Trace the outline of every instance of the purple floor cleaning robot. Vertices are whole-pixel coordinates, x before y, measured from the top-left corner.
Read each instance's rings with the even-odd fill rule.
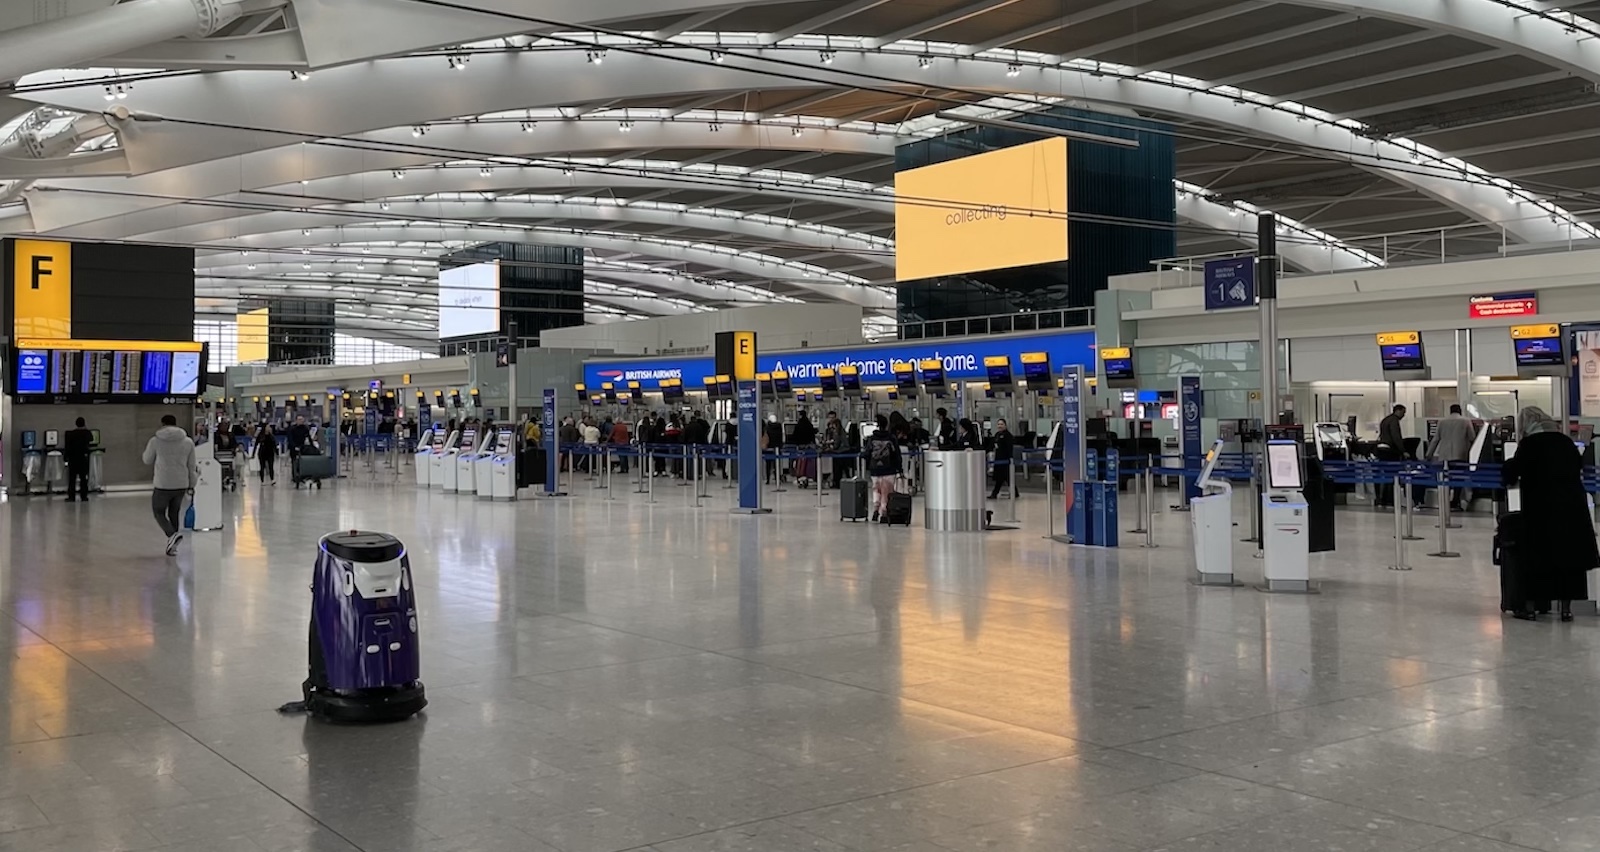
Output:
[[[312,587],[312,608],[309,631],[309,676],[303,685],[305,710],[337,722],[386,722],[409,718],[428,704],[419,675],[418,624],[410,566],[402,541],[381,532],[352,531],[327,534],[320,540]]]

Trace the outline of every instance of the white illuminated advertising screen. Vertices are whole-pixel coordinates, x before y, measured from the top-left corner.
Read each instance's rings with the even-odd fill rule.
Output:
[[[483,263],[440,270],[439,278],[439,326],[441,339],[497,333],[500,329],[499,312],[499,268],[497,263]]]

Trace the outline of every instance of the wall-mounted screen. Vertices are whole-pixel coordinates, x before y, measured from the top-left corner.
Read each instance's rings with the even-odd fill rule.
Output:
[[[791,381],[788,373],[781,371],[774,371],[771,375],[772,377],[775,395],[788,395],[791,391]]]
[[[897,389],[904,391],[914,391],[917,387],[917,379],[915,365],[908,363],[896,363],[891,366]]]
[[[716,378],[716,393],[718,398],[727,399],[732,399],[735,395],[734,383],[731,375],[727,374],[719,374]]]
[[[1516,360],[1518,367],[1533,366],[1562,366],[1566,361],[1559,336],[1550,338],[1533,338],[1517,339],[1513,341]]]
[[[768,397],[775,395],[775,391],[771,373],[757,373],[758,392],[761,396]]]
[[[862,390],[861,375],[857,367],[847,365],[839,368],[838,379],[840,390],[845,394],[851,395],[860,394]]]
[[[664,402],[674,402],[684,400],[685,392],[681,380],[662,381],[661,388]]]
[[[931,391],[943,391],[947,385],[943,363],[935,358],[921,361],[920,368],[923,384]]]
[[[1404,343],[1380,346],[1380,356],[1382,363],[1382,369],[1387,372],[1394,371],[1409,371],[1424,370],[1426,366],[1421,343]]]
[[[148,403],[171,402],[173,397],[194,398],[205,391],[206,350],[204,344],[186,342],[47,339],[25,339],[13,353],[11,382],[16,401],[23,404],[44,402],[65,403]]]
[[[495,263],[482,263],[440,270],[438,295],[440,339],[499,333],[500,328],[499,303],[499,266]]]
[[[821,387],[820,389],[822,393],[832,395],[838,393],[840,388],[838,376],[834,370],[825,368],[819,371],[817,376]]]
[[[1010,389],[1014,382],[1009,356],[988,356],[984,358],[984,363],[987,377],[991,390],[1000,391],[1005,391]]]
[[[1051,373],[1048,354],[1043,352],[1035,353],[1021,353],[1020,360],[1022,365],[1024,382],[1027,390],[1037,392],[1047,392],[1054,387],[1054,378]]]
[[[1130,386],[1136,382],[1136,377],[1131,349],[1127,347],[1107,347],[1100,350],[1102,367],[1107,384],[1116,387]]]

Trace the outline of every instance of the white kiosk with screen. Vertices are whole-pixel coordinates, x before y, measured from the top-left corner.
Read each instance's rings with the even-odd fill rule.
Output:
[[[498,450],[498,442],[502,431],[510,431],[508,426],[505,430],[486,431],[485,438],[479,451],[472,455],[473,477],[470,491],[482,499],[487,500],[492,498],[492,470],[494,457]],[[467,481],[463,479],[461,485],[461,493],[469,493]]]
[[[1304,484],[1300,444],[1291,440],[1271,440],[1266,443],[1266,481],[1261,503],[1265,582],[1262,591],[1304,593],[1314,591],[1309,579],[1309,508],[1303,493]]]
[[[516,500],[516,449],[512,430],[508,427],[500,427],[497,431],[492,453],[489,457],[487,479],[486,483],[483,467],[479,471],[479,496],[500,501]]]
[[[451,470],[447,470],[444,491],[451,493],[474,493],[474,465],[477,455],[481,450],[480,444],[482,440],[475,426],[462,429],[460,445],[453,457],[446,462]]]
[[[445,436],[443,423],[435,423],[425,437],[418,442],[418,448],[414,455],[414,463],[416,479],[416,484],[420,487],[428,487],[432,480],[432,459],[436,453],[442,451]]]
[[[460,437],[460,430],[450,430],[442,445],[436,444],[430,460],[431,474],[431,487],[444,490],[454,490],[455,470],[454,463]]]
[[[1192,525],[1196,564],[1194,582],[1199,585],[1237,585],[1233,573],[1232,514],[1232,489],[1228,482],[1211,478],[1225,442],[1219,438],[1206,455],[1197,484],[1203,494],[1190,500],[1190,517]]]

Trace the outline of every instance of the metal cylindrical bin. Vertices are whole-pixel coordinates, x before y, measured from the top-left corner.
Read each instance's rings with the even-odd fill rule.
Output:
[[[975,451],[962,450],[958,451],[928,451],[924,457],[925,529],[938,531],[980,531],[984,529],[986,462],[986,453]]]

